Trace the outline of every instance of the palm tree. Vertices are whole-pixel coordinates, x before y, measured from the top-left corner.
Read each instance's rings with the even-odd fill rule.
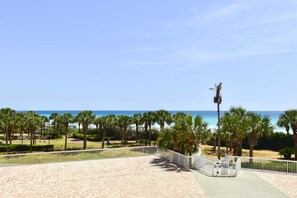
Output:
[[[117,123],[117,117],[113,114],[111,114],[106,116],[101,117],[101,122],[103,130],[102,139],[102,146],[103,150],[105,146],[105,141],[107,134],[108,129],[114,128]]]
[[[49,122],[49,118],[46,116],[40,116],[41,121],[40,124],[40,132],[42,133],[44,131],[46,123]]]
[[[287,127],[289,125],[293,133],[294,142],[295,148],[295,160],[297,160],[297,110],[293,109],[295,110],[288,110],[284,112],[284,113],[280,115],[279,121],[282,123],[286,123],[286,125],[282,125],[282,126]]]
[[[21,112],[17,112],[16,115],[16,119],[18,131],[20,135],[22,144],[23,144],[23,138],[24,140],[23,133],[25,130],[25,113]]]
[[[160,131],[164,129],[166,123],[169,124],[171,124],[172,120],[172,117],[170,112],[162,109],[155,112],[155,114],[157,123],[160,125]]]
[[[79,112],[77,116],[77,117],[76,121],[77,120],[82,124],[83,130],[83,149],[85,150],[87,147],[87,138],[88,126],[92,123],[94,122],[96,116],[94,115],[92,111],[81,111],[83,112]]]
[[[173,115],[173,120],[175,124],[176,124],[181,121],[182,123],[183,121],[187,115],[186,114],[182,112],[179,112]]]
[[[139,113],[135,113],[133,116],[132,121],[133,125],[134,123],[136,127],[135,139],[136,143],[137,143],[139,135],[139,125],[142,125],[143,124],[142,119],[142,115]]]
[[[32,145],[33,145],[35,141],[34,142],[35,137],[35,133],[38,128],[40,124],[40,119],[39,115],[38,115],[34,112],[33,111],[29,111],[29,112],[25,114],[25,124],[26,132],[27,130],[30,134],[30,152],[32,152]]]
[[[10,108],[3,108],[1,109],[0,110],[0,124],[2,129],[5,133],[6,140],[6,144],[8,144],[8,139],[11,145],[12,143],[12,133],[15,127],[16,123],[16,112]]]
[[[148,135],[149,120],[149,117],[148,112],[144,112],[142,116],[142,123],[144,123],[145,137],[145,145],[147,145]]]
[[[54,113],[56,112],[52,113],[51,114],[49,117],[50,120],[52,120],[53,127],[54,129],[54,134],[56,131],[56,127],[57,123],[56,122],[56,118],[58,115],[58,113]]]
[[[231,138],[230,143],[233,150],[234,155],[241,156],[242,154],[242,144],[244,137],[246,137],[248,133],[249,129],[249,120],[246,109],[245,109],[241,107],[231,107],[230,111],[225,113],[221,120],[222,124],[222,128],[221,129],[222,135],[230,136]],[[223,134],[226,133],[228,134]]]
[[[248,143],[250,148],[249,155],[251,157],[253,157],[253,150],[256,144],[258,139],[264,135],[269,135],[273,133],[273,127],[271,123],[270,118],[269,116],[265,116],[263,117],[259,114],[251,112],[249,112],[248,115],[250,126],[248,134]],[[252,164],[252,159],[250,161]]]
[[[69,127],[70,122],[71,123],[73,123],[74,117],[73,118],[72,114],[68,113],[63,113],[65,114],[59,115],[57,116],[58,120],[59,123],[64,127],[65,131],[65,143],[64,150],[67,150],[67,139]]]
[[[211,134],[208,128],[207,129],[207,124],[200,116],[196,116],[194,120],[191,115],[186,115],[184,116],[180,116],[178,120],[174,126],[163,130],[160,133],[157,143],[161,148],[170,149],[174,150],[180,153],[191,156],[193,152],[197,151],[200,143],[205,140],[209,138]]]
[[[121,129],[121,142],[125,142],[127,138],[127,130],[128,126],[132,123],[132,121],[131,117],[130,117],[126,115],[119,115],[118,118],[117,122]]]
[[[280,127],[285,127],[285,129],[287,133],[288,136],[289,134],[290,128],[290,124],[289,119],[287,114],[284,113],[280,115],[278,120],[277,125]]]
[[[156,117],[154,113],[154,112],[149,111],[147,114],[147,119],[149,130],[149,139],[148,137],[149,141],[149,146],[151,146],[151,140],[152,130],[152,126],[156,121]]]

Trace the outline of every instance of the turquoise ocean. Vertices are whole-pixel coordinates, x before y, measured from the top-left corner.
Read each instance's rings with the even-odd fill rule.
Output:
[[[183,112],[187,114],[191,114],[193,116],[200,115],[204,120],[208,122],[209,126],[209,128],[213,129],[216,128],[217,124],[217,111],[185,111],[179,110],[177,111],[168,111],[172,114],[174,114],[178,112]],[[111,114],[120,115],[124,115],[131,116],[136,113],[143,113],[148,111],[140,110],[93,110],[93,113],[98,117]],[[252,111],[258,113],[264,116],[270,116],[272,124],[274,125],[275,129],[275,131],[284,131],[284,129],[283,128],[279,128],[276,124],[280,114],[284,112],[282,111]],[[66,113],[70,113],[75,116],[76,115],[81,111],[79,110],[36,110],[35,112],[40,115],[46,116],[50,116],[51,113],[55,112],[61,114]],[[226,111],[221,111],[221,116],[223,116],[225,112]],[[25,112],[27,111],[23,111],[21,112]]]

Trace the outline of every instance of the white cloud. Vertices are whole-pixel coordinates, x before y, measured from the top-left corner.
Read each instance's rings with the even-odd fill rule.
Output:
[[[242,9],[242,5],[238,4],[231,4],[233,5],[229,5],[220,9],[216,10],[211,13],[207,13],[205,17],[206,20],[213,20],[219,18],[233,15],[237,13]]]

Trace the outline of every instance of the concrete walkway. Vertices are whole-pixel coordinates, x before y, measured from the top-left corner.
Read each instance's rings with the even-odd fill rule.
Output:
[[[221,197],[236,198],[240,197],[241,198],[281,198],[288,197],[287,195],[275,188],[270,184],[265,181],[258,176],[254,172],[250,171],[241,170],[237,177],[210,177],[196,171],[192,171],[199,184],[201,188],[204,192],[204,195],[208,198],[217,198]]]

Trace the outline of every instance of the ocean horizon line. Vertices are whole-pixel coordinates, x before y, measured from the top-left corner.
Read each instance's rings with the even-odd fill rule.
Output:
[[[150,110],[138,110],[140,109],[132,110],[101,110],[95,109],[97,110],[89,109],[55,109],[36,109],[32,110],[24,109],[14,109],[17,111],[117,111],[115,112],[124,111],[132,112],[139,111],[143,112],[148,111],[157,111],[162,109]],[[173,110],[163,109],[161,110],[172,111],[176,111],[191,112],[193,111],[198,112],[196,111],[203,112],[217,112],[217,110],[179,110],[181,109]],[[253,112],[283,112],[286,110],[248,110],[246,111]],[[226,112],[230,110],[228,110],[219,110],[222,112]]]

